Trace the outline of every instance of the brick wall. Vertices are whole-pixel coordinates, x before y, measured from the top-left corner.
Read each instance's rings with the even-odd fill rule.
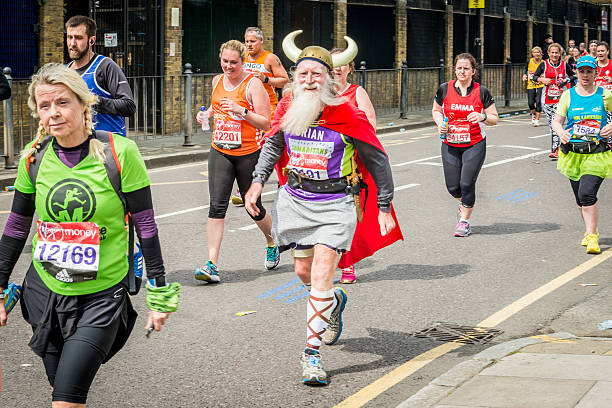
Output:
[[[258,25],[263,32],[264,38],[264,49],[274,53],[274,0],[258,0]]]
[[[395,68],[400,68],[402,65],[402,61],[407,60],[407,0],[397,0],[396,5],[396,14],[395,35],[396,39],[395,44]]]
[[[335,0],[333,12],[334,32],[333,30],[334,40],[334,48],[346,48],[346,43],[343,37],[347,35],[347,0]]]
[[[39,20],[40,29],[39,54],[39,65],[41,66],[50,62],[63,62],[64,56],[63,52],[64,44],[64,11],[63,0],[48,0],[40,7]]]
[[[165,78],[164,83],[164,130],[166,134],[173,134],[179,132],[183,118],[181,114],[184,103],[184,92],[181,86],[182,82],[179,80],[182,73],[182,38],[181,34],[183,21],[182,14],[182,0],[167,0],[165,3],[165,18],[164,27],[165,31],[164,54],[164,74]],[[179,17],[178,26],[171,26],[172,20],[172,8],[179,8]],[[174,49],[173,55],[171,55],[172,46]]]

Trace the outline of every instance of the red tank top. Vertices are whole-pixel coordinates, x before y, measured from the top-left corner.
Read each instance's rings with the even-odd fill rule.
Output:
[[[353,106],[358,107],[358,104],[356,99],[356,95],[357,91],[359,88],[359,86],[355,84],[349,84],[349,86],[341,93],[339,93],[339,96],[346,98]]]
[[[443,142],[451,146],[464,147],[471,146],[481,141],[486,136],[483,123],[472,123],[467,120],[467,116],[472,112],[483,112],[483,104],[480,97],[480,85],[475,82],[471,92],[466,96],[461,96],[455,88],[455,80],[448,82],[448,88],[446,96],[443,102],[443,107],[444,115],[448,120],[448,132]]]
[[[567,89],[567,85],[563,86],[559,86],[559,83],[563,81],[567,78],[566,69],[566,63],[562,61],[559,66],[555,68],[550,64],[549,60],[545,60],[545,69],[543,77],[551,79],[552,81],[549,85],[544,88],[544,93],[545,97],[544,102],[546,104],[557,104],[564,89]]]
[[[607,90],[612,90],[612,60],[608,60],[607,66],[601,67],[598,63],[597,70],[597,77],[595,81],[596,85],[597,85]]]

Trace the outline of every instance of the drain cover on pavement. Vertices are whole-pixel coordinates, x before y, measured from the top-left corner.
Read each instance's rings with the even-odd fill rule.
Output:
[[[411,336],[422,338],[429,338],[440,341],[447,342],[457,342],[467,344],[485,344],[504,331],[492,328],[464,326],[446,322],[437,322],[420,331],[412,333]]]

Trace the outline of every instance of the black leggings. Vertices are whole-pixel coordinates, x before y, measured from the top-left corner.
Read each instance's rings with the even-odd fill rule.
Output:
[[[47,352],[43,358],[43,362],[49,382],[53,388],[52,401],[60,401],[85,404],[90,386],[96,374],[109,352],[115,340],[118,329],[121,323],[121,319],[116,319],[112,325],[104,328],[92,327],[78,327],[73,335],[66,339],[60,352]]]
[[[571,186],[575,196],[576,202],[579,207],[591,206],[597,203],[597,193],[603,181],[603,178],[593,175],[586,174],[581,177],[579,181],[574,181],[570,179]]]
[[[210,199],[209,218],[220,219],[224,219],[225,217],[233,187],[234,180],[236,180],[241,195],[244,201],[244,195],[248,190],[252,181],[252,173],[258,160],[260,152],[259,150],[251,154],[240,156],[234,156],[228,155],[211,148],[209,153],[208,166],[209,191]],[[256,221],[262,220],[265,216],[266,212],[259,197],[257,201],[257,206],[260,211],[259,216],[253,217],[247,212],[252,219]]]
[[[469,208],[473,207],[475,200],[475,184],[480,170],[484,162],[486,154],[486,142],[484,139],[470,147],[460,147],[450,146],[443,142],[441,150],[445,181],[448,192],[455,198],[461,198],[461,202],[464,207]]]
[[[537,112],[542,112],[542,89],[544,88],[537,88],[533,89],[527,89],[528,102],[529,108],[530,110],[534,110]]]

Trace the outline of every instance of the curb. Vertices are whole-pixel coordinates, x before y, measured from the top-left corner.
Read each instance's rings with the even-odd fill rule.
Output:
[[[548,341],[538,336],[526,337],[508,341],[491,347],[475,355],[469,360],[460,363],[435,379],[415,394],[398,405],[396,408],[429,408],[450,394],[464,383],[478,374],[485,368],[495,363],[504,357],[532,344],[543,343]],[[594,338],[578,337],[570,333],[562,332],[546,334],[546,338],[566,339],[571,338],[590,339],[611,340],[608,338]]]

